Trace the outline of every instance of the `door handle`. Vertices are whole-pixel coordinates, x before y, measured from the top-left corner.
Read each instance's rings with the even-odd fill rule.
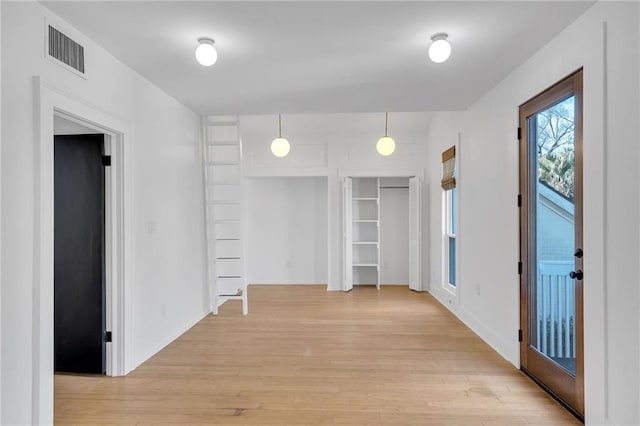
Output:
[[[575,257],[578,258],[582,258],[583,256],[583,250],[581,248],[577,248],[574,254]]]
[[[569,274],[570,278],[580,280],[584,279],[583,278],[583,271],[579,269],[575,271],[571,271]]]

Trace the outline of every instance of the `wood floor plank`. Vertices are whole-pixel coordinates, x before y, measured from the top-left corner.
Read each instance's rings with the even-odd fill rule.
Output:
[[[207,317],[178,339],[126,377],[116,378],[55,375],[55,424],[128,424],[298,425],[577,425],[581,424],[529,379],[496,353],[428,294],[413,292],[404,287],[358,287],[349,293],[327,292],[324,286],[250,286],[250,315],[243,317],[238,302],[229,302],[221,307],[219,315]]]

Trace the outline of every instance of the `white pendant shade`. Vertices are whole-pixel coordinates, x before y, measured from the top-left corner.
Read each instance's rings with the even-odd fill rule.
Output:
[[[396,146],[394,139],[387,135],[388,119],[388,113],[385,113],[385,131],[384,136],[379,139],[376,145],[376,149],[379,154],[383,156],[388,156],[392,154],[395,150]]]
[[[392,154],[395,150],[396,145],[394,139],[388,136],[383,136],[377,141],[376,148],[378,153],[383,156],[388,156]]]
[[[216,63],[218,55],[216,50],[214,46],[214,40],[206,38],[202,38],[198,40],[199,44],[196,50],[195,55],[197,60],[201,65],[206,66],[211,66]]]
[[[283,157],[287,156],[290,150],[290,145],[287,139],[279,137],[272,141],[271,146],[271,150],[273,154],[277,157]]]
[[[283,157],[287,156],[290,150],[290,145],[288,140],[282,137],[281,115],[279,113],[278,117],[279,131],[278,137],[273,140],[271,144],[271,150],[273,154],[277,157]]]
[[[439,34],[434,34],[431,38],[433,41],[429,49],[429,56],[432,61],[436,63],[441,63],[446,61],[450,57],[451,51],[451,46],[447,40],[448,35],[445,33],[437,33]]]

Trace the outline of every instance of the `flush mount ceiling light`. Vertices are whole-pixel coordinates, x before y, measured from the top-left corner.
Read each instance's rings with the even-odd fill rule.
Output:
[[[199,46],[196,49],[195,55],[197,60],[201,65],[206,66],[211,66],[216,63],[218,55],[216,50],[214,46],[214,40],[209,38],[202,38],[198,39]]]
[[[279,113],[278,118],[279,126],[279,130],[278,137],[273,140],[271,144],[271,150],[273,154],[277,157],[284,157],[289,154],[290,149],[290,145],[287,139],[282,138],[281,125],[281,116]]]
[[[432,61],[436,63],[441,63],[446,61],[449,57],[451,53],[451,44],[447,41],[448,35],[447,33],[437,33],[431,36],[432,43],[429,49],[429,56]]]
[[[379,154],[383,156],[388,156],[392,154],[395,150],[396,145],[394,139],[388,136],[387,131],[388,118],[388,114],[389,113],[385,112],[385,132],[384,136],[379,139],[376,145],[376,148]]]

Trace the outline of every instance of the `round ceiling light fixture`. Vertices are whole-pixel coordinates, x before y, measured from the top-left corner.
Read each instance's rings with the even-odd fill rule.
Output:
[[[282,137],[281,126],[281,116],[279,113],[278,117],[279,125],[279,136],[272,141],[271,146],[271,150],[274,156],[281,158],[287,156],[290,150],[290,145],[287,139]]]
[[[214,46],[214,40],[209,38],[202,38],[198,39],[199,46],[196,49],[195,55],[197,60],[201,65],[209,67],[215,64],[217,60],[218,56],[217,52]]]
[[[432,43],[429,49],[429,56],[432,61],[436,63],[441,63],[446,61],[450,57],[451,51],[451,44],[447,41],[448,35],[447,33],[437,33],[431,36]]]
[[[394,139],[387,135],[387,130],[388,118],[388,114],[389,113],[385,112],[385,132],[384,136],[379,139],[376,145],[377,152],[383,156],[388,156],[392,154],[395,150],[396,146]]]

